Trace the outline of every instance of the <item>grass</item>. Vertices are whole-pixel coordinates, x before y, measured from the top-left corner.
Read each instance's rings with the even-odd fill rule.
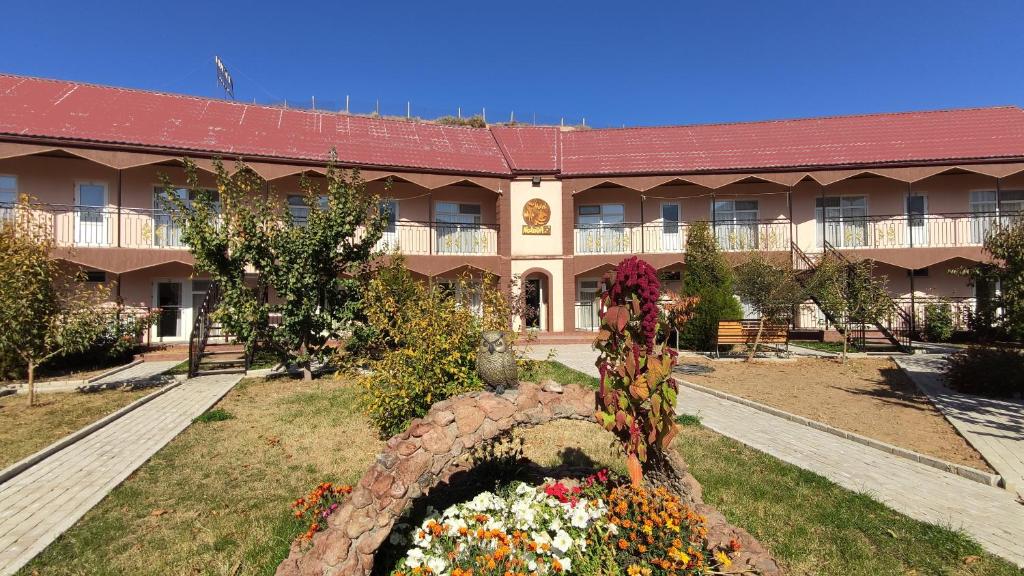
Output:
[[[789,575],[873,576],[878,575],[1021,575],[1021,571],[1010,564],[983,551],[979,545],[960,533],[914,520],[883,505],[867,495],[848,491],[820,476],[793,466],[702,428],[684,426],[674,445],[687,461],[693,474],[703,484],[705,501],[719,509],[730,521],[745,528],[758,538],[783,564]]]
[[[599,379],[575,370],[559,362],[551,360],[537,361],[533,370],[520,375],[520,379],[538,382],[547,379],[551,379],[562,384],[574,384],[586,387],[597,388],[599,384]]]
[[[38,405],[29,408],[26,395],[11,395],[0,398],[0,470],[38,451],[54,442],[153,391],[153,389],[132,391],[109,390],[87,394],[74,392],[41,394],[37,395]]]
[[[803,341],[794,340],[789,343],[792,345],[828,353],[841,354],[843,347],[842,342]],[[847,352],[861,352],[860,348],[852,342],[848,344]]]
[[[233,419],[236,417],[226,410],[219,408],[215,408],[207,411],[194,419],[193,422],[202,423],[219,422]]]
[[[700,417],[696,415],[686,414],[680,414],[675,418],[676,423],[682,426],[700,426],[701,422]]]
[[[26,575],[203,574],[271,575],[302,527],[290,514],[289,503],[321,481],[354,483],[384,445],[359,410],[357,389],[344,381],[324,378],[309,384],[287,379],[245,379],[215,407],[236,417],[192,426],[163,449],[22,571]],[[1020,575],[1014,567],[989,555],[962,535],[906,518],[866,496],[851,493],[822,478],[745,447],[698,426],[685,425],[675,445],[704,486],[706,500],[763,541],[783,563],[789,574],[862,575]],[[621,458],[611,450],[612,436],[589,422],[552,423],[519,433],[525,441],[524,455],[546,465],[572,461],[623,470]],[[538,370],[545,375],[563,374],[591,384],[593,380],[556,363],[546,363]],[[974,556],[979,558],[969,565],[963,559]]]

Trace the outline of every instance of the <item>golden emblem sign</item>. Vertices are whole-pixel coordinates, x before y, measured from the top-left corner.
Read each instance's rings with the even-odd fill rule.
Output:
[[[526,202],[523,209],[523,217],[525,224],[521,232],[525,235],[550,235],[550,225],[548,225],[551,215],[551,210],[549,204],[541,198],[533,198]]]

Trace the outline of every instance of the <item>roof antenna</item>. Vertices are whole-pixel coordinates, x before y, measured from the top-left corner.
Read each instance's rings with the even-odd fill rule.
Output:
[[[234,95],[233,80],[219,56],[215,55],[214,61],[217,73],[217,82],[224,90],[227,98],[233,100],[235,99]]]

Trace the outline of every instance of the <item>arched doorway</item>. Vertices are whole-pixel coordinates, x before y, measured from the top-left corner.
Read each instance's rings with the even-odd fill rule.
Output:
[[[523,315],[524,326],[528,329],[543,331],[550,331],[552,327],[550,297],[551,285],[550,276],[544,271],[538,270],[530,270],[523,276],[522,287],[526,309]]]

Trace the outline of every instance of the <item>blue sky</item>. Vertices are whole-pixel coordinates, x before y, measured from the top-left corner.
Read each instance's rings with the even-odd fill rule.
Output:
[[[8,0],[0,20],[0,71],[218,97],[212,59],[218,53],[233,73],[238,100],[307,102],[315,95],[320,106],[339,107],[350,94],[353,111],[371,111],[379,97],[384,113],[403,114],[408,100],[415,116],[432,117],[462,109],[465,115],[486,107],[489,120],[507,120],[513,110],[518,120],[577,123],[606,126],[717,122],[1024,103],[1024,51],[1019,32],[1024,6],[1019,0],[967,1],[935,0],[759,1],[719,0],[660,2],[550,1],[484,2],[258,2],[88,2]]]

